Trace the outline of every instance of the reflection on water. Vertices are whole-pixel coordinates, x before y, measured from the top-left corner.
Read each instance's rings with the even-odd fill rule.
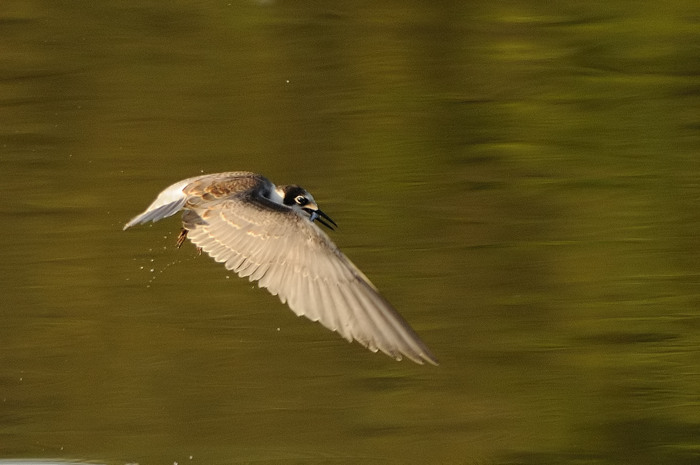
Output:
[[[80,465],[85,464],[88,462],[68,461],[58,460],[36,459],[0,459],[0,465]],[[98,465],[98,463],[91,461],[90,464],[94,465]]]
[[[700,277],[697,84],[697,4],[679,1],[658,5],[539,3],[459,3],[440,9],[429,3],[348,5],[272,2],[143,5],[139,2],[66,4],[10,2],[0,7],[2,207],[6,224],[0,271],[0,457],[95,460],[107,463],[578,463],[691,464],[700,460],[698,293]],[[189,247],[176,250],[177,219],[125,234],[120,227],[165,185],[195,174],[226,170],[258,171],[279,182],[303,184],[340,226],[331,236],[417,330],[441,362],[440,368],[393,362],[294,317],[277,299],[234,277]]]

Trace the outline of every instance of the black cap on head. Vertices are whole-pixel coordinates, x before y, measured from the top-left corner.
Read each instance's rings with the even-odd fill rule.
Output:
[[[288,185],[283,187],[284,196],[283,203],[289,206],[297,204],[296,199],[300,195],[304,196],[308,194],[306,190],[301,187],[297,185]]]

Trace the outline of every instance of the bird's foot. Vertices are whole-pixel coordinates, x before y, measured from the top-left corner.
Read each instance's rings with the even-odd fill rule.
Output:
[[[178,236],[176,244],[177,248],[180,248],[184,242],[187,236],[188,230],[183,228],[182,228]]]

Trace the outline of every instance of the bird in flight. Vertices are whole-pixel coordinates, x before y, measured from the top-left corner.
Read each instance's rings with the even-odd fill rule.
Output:
[[[150,221],[154,222],[183,210],[181,232],[178,238],[179,247],[187,237],[199,249],[242,277],[247,277],[280,298],[295,313],[316,321],[350,341],[355,340],[373,352],[381,351],[399,361],[404,357],[420,364],[426,362],[437,365],[437,360],[413,330],[363,273],[343,254],[316,222],[332,230],[336,223],[319,208],[311,194],[297,185],[277,186],[261,175],[248,172],[226,172],[188,178],[165,188],[146,210],[129,221],[123,229]]]

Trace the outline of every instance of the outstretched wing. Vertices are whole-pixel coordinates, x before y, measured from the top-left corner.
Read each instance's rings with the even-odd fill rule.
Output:
[[[305,316],[340,334],[349,341],[356,340],[374,352],[379,350],[398,360],[405,356],[418,363],[426,362],[437,364],[434,357],[407,323],[381,295],[366,277],[335,245],[316,225],[293,210],[270,205],[263,199],[247,196],[237,197],[188,205],[182,221],[191,241],[216,260],[242,277],[247,277],[280,298],[299,316]]]
[[[193,177],[174,184],[165,189],[146,210],[129,221],[124,228],[170,216],[184,208],[183,225],[193,243],[227,268],[267,289],[295,312],[336,331],[349,341],[356,340],[374,352],[379,350],[398,360],[404,356],[418,363],[438,364],[434,357],[408,324],[380,294],[368,279],[309,218],[290,208],[270,200],[275,194],[273,184],[261,175],[245,172],[230,172]]]

